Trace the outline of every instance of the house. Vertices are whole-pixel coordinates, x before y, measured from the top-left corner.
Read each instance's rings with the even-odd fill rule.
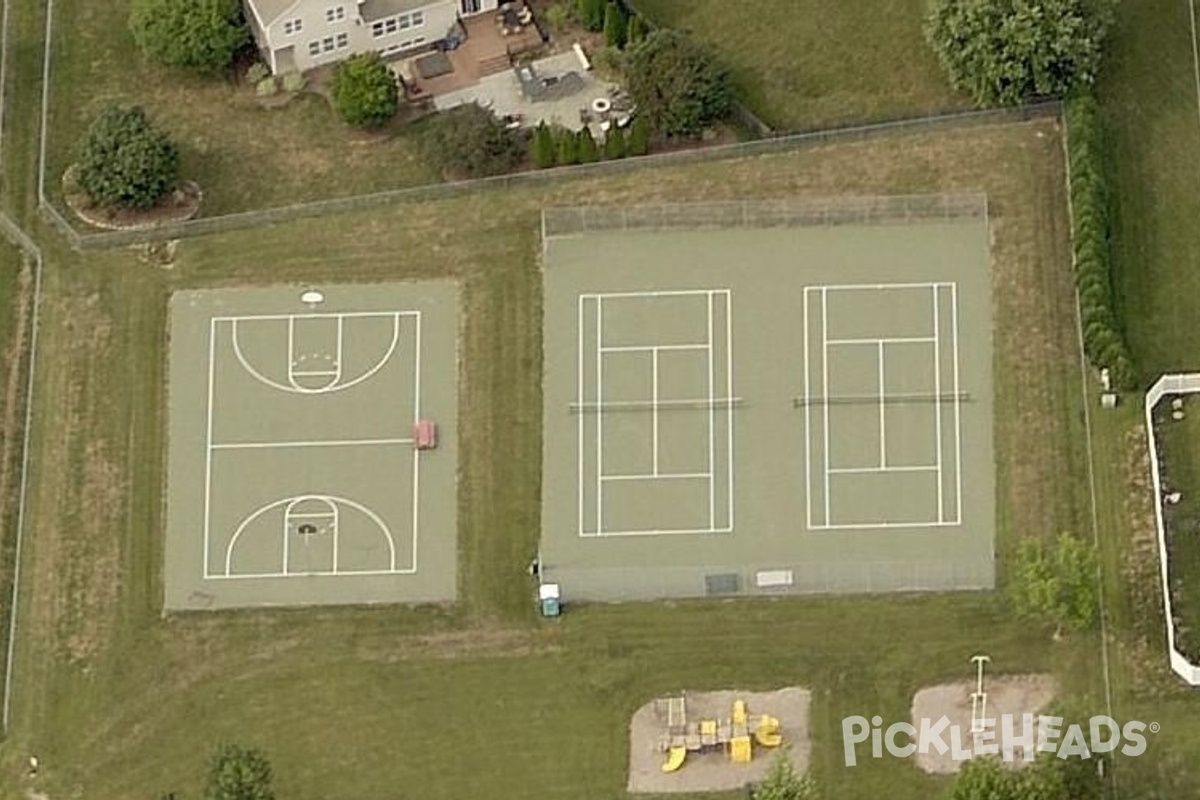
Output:
[[[244,0],[251,30],[266,63],[275,75],[295,71],[303,72],[362,52],[377,51],[386,56],[427,48],[450,34],[459,19],[496,10],[498,0]]]

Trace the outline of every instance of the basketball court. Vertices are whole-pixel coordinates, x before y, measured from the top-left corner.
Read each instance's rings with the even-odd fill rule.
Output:
[[[736,225],[704,230],[590,230],[544,237],[545,329],[543,532],[540,558],[543,580],[562,583],[564,598],[600,600],[784,591],[837,592],[990,588],[994,582],[994,467],[992,454],[990,257],[986,219],[853,225]]]
[[[368,286],[298,287],[180,292],[172,298],[170,385],[170,461],[166,566],[166,606],[172,609],[301,604],[404,602],[452,600],[455,594],[455,380],[456,290],[451,284],[415,283]]]

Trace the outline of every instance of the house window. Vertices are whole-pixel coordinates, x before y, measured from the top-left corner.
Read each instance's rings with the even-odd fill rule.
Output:
[[[335,41],[333,37],[324,37],[321,42],[322,51],[326,53],[331,52],[335,49]]]
[[[340,50],[348,47],[348,33],[339,33],[336,37],[336,48]]]
[[[345,19],[345,10],[344,6],[336,6],[336,7],[327,8],[325,16],[328,23],[332,23],[342,21]]]
[[[415,11],[410,14],[402,14],[382,19],[372,23],[372,35],[376,38],[393,35],[402,30],[423,26],[425,22],[423,11]]]
[[[309,55],[314,57],[319,55],[321,51],[320,46],[320,42],[315,40],[308,43],[308,49]]]
[[[302,30],[302,19],[296,18],[284,22],[283,29],[284,34],[289,36],[299,32]]]

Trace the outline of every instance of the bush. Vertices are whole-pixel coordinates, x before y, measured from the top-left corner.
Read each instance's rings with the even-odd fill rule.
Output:
[[[438,113],[431,119],[422,139],[423,150],[429,161],[445,175],[452,177],[481,177],[505,173],[515,168],[523,156],[521,142],[515,132],[509,129],[489,111],[473,103]]]
[[[152,207],[176,185],[179,173],[180,159],[178,148],[164,133],[154,128],[141,107],[110,106],[101,112],[85,135],[79,151],[76,180],[79,187],[96,206],[141,209]]]
[[[395,77],[378,52],[369,52],[353,56],[337,64],[334,70],[331,90],[336,108],[340,116],[349,124],[361,127],[379,126],[395,116],[399,103],[399,88]]]
[[[290,71],[283,74],[281,80],[283,88],[286,91],[295,93],[303,90],[307,84],[306,80],[302,74],[297,71]]]
[[[538,169],[545,169],[555,166],[556,160],[556,150],[553,132],[543,120],[537,127],[534,132],[531,147],[531,157],[534,164]]]
[[[1096,369],[1107,368],[1114,388],[1126,390],[1134,388],[1137,380],[1136,369],[1119,321],[1113,287],[1110,241],[1110,219],[1101,126],[1094,98],[1090,92],[1079,92],[1067,99],[1063,110],[1067,133],[1075,275],[1085,355]]]
[[[256,62],[247,69],[246,78],[252,84],[256,85],[271,74],[269,68],[261,62]]]
[[[234,744],[223,744],[217,747],[211,759],[204,797],[208,800],[274,800],[275,795],[272,786],[272,769],[264,754],[259,750]]]
[[[230,65],[235,52],[250,39],[244,19],[240,0],[133,0],[129,23],[135,43],[150,58],[168,66],[206,72],[216,72]]]
[[[581,24],[590,32],[599,32],[603,31],[605,12],[605,0],[578,0],[578,12]]]
[[[655,132],[669,136],[695,135],[713,122],[726,116],[730,110],[732,95],[729,72],[707,51],[678,31],[661,29],[653,32],[631,50],[628,68],[628,91],[638,107],[639,118],[645,118]]]
[[[637,14],[633,14],[628,17],[626,39],[627,46],[636,44],[644,40],[648,32],[646,25],[642,17]]]
[[[605,8],[603,26],[606,44],[610,48],[623,49],[627,41],[627,22],[625,13],[622,7],[614,2],[609,2]]]
[[[565,29],[569,24],[573,17],[571,6],[564,0],[559,0],[546,8],[541,17],[551,29],[558,31]]]
[[[1093,83],[1099,68],[1103,41],[1114,16],[1114,0],[933,0],[926,26],[926,36],[954,87],[967,92],[978,104],[1014,104],[1035,96],[1061,95]]]
[[[634,118],[630,128],[626,149],[627,155],[636,157],[648,155],[650,150],[651,130],[647,120],[639,116]]]
[[[559,130],[556,135],[556,163],[560,166],[567,166],[579,164],[578,141],[577,135],[573,131],[564,128]]]
[[[593,135],[588,127],[584,127],[577,133],[577,152],[578,162],[582,164],[593,163],[599,160],[599,151]]]
[[[274,76],[269,76],[257,82],[255,88],[256,94],[261,97],[267,97],[275,95],[278,90],[278,84]]]
[[[603,149],[603,157],[607,160],[618,160],[626,157],[626,142],[624,129],[614,126],[606,132]]]

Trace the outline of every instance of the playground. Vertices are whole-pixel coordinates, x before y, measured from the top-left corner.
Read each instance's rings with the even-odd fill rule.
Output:
[[[993,587],[994,489],[990,259],[986,219],[964,218],[951,221],[733,226],[720,229],[622,230],[591,229],[544,239],[545,327],[543,539],[540,547],[544,579],[561,584],[564,599],[601,600],[773,592],[856,592],[981,589]]]
[[[456,290],[452,283],[362,285],[179,292],[171,301],[169,490],[165,582],[168,609],[202,609],[246,606],[453,600],[455,592],[455,360]]]
[[[799,772],[806,770],[810,759],[809,722],[810,692],[797,686],[770,692],[715,691],[682,693],[657,699],[637,709],[630,723],[630,765],[627,789],[632,793],[677,793],[733,790],[762,779],[776,755],[785,752]]]

